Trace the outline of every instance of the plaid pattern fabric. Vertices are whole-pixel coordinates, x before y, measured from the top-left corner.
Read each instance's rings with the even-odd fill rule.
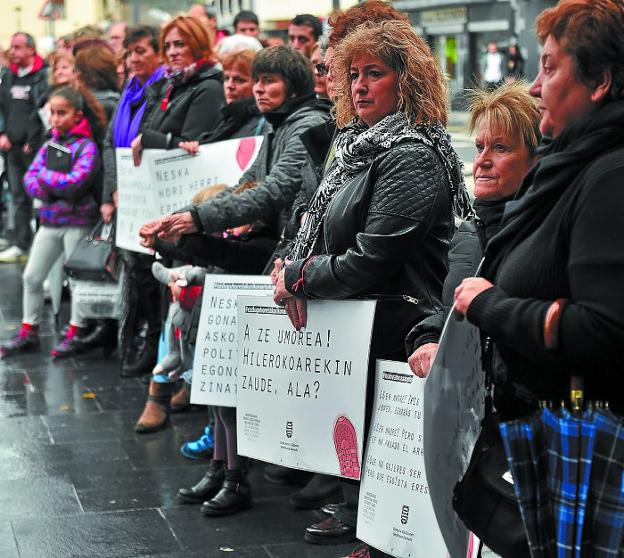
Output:
[[[555,537],[550,495],[548,487],[547,454],[542,425],[539,415],[534,415],[526,419],[518,420],[500,424],[501,435],[514,483],[514,488],[518,501],[532,558],[549,558],[555,555]]]
[[[595,428],[592,422],[574,417],[565,409],[556,413],[547,409],[542,412],[542,419],[548,456],[548,480],[555,531],[556,557],[580,557],[582,534],[585,518],[592,454],[595,437]]]
[[[609,412],[587,411],[579,418],[564,410],[554,412],[547,409],[528,418],[501,424],[500,428],[529,543],[532,558],[557,556],[557,558],[587,556],[608,558],[623,554],[622,535],[624,531],[624,424]]]
[[[624,555],[624,424],[620,418],[607,411],[594,411],[593,418],[596,432],[591,469],[587,513],[583,538],[583,556],[606,558]]]

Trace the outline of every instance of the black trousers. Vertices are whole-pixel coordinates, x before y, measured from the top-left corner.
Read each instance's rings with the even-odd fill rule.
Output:
[[[21,145],[14,145],[7,155],[7,175],[9,183],[12,201],[11,201],[14,213],[13,243],[21,249],[25,251],[29,250],[33,236],[31,227],[32,211],[32,199],[27,195],[23,185],[23,178],[32,160],[32,155],[23,154]]]

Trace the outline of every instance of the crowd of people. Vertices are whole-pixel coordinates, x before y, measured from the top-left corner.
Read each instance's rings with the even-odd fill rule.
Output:
[[[112,24],[107,41],[88,33],[60,40],[48,63],[36,53],[34,39],[24,31],[14,34],[0,89],[0,150],[5,152],[15,224],[0,261],[24,262],[22,327],[0,350],[4,358],[38,350],[45,278],[60,255],[67,257],[98,220],[115,223],[118,204],[115,148],[131,148],[135,166],[140,164],[145,150],[181,148],[195,155],[203,144],[263,134],[259,155],[237,183],[213,186],[198,193],[187,208],[142,225],[140,242],[161,257],[120,249],[124,265],[120,319],[87,320],[74,303],[69,322],[51,353],[55,360],[99,348],[109,352],[118,347],[122,377],[150,376],[147,400],[134,429],[143,435],[167,428],[171,413],[189,410],[193,354],[199,321],[203,281],[207,273],[271,274],[275,303],[283,306],[295,330],[307,327],[307,300],[371,297],[378,301],[370,352],[364,429],[370,427],[376,358],[407,362],[416,375],[425,377],[432,367],[444,321],[453,308],[480,329],[494,386],[494,405],[504,418],[523,416],[535,410],[541,400],[565,400],[571,374],[583,377],[589,397],[609,400],[616,411],[622,403],[617,389],[624,364],[618,347],[624,335],[624,300],[618,288],[624,279],[624,256],[616,226],[624,205],[620,184],[624,174],[624,7],[616,0],[563,0],[537,17],[537,33],[543,47],[539,75],[531,86],[518,79],[523,73],[521,54],[510,51],[508,82],[503,83],[501,56],[491,44],[483,75],[487,87],[470,92],[470,130],[475,133],[474,200],[465,188],[462,166],[446,132],[448,95],[445,78],[428,44],[415,32],[407,16],[382,0],[369,0],[330,17],[328,35],[315,15],[297,15],[288,28],[288,45],[261,41],[258,17],[243,11],[234,20],[235,34],[227,37],[216,28],[215,19],[201,5],[157,28]],[[180,502],[200,505],[203,516],[219,516],[241,512],[253,504],[247,458],[238,454],[235,407],[209,407],[201,435],[180,448],[185,457],[209,459],[206,473],[194,486],[179,489]],[[305,529],[308,543],[333,544],[355,541],[359,482],[266,465],[266,482],[308,482],[289,499],[296,509],[323,508],[328,518]],[[366,545],[354,549],[352,557],[384,556]],[[36,234],[32,237],[31,216],[33,201],[38,211]],[[158,357],[164,328],[169,352]]]

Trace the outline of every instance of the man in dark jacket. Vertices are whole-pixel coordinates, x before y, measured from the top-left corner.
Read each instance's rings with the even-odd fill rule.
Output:
[[[37,54],[33,37],[26,33],[18,32],[11,39],[10,53],[11,65],[0,86],[0,111],[3,126],[0,130],[0,150],[7,153],[8,178],[10,186],[14,216],[13,245],[0,253],[0,262],[16,262],[25,260],[32,240],[31,219],[31,201],[24,190],[22,179],[34,155],[26,144],[29,120],[33,112],[37,110],[37,101],[47,88],[48,71],[44,60]]]

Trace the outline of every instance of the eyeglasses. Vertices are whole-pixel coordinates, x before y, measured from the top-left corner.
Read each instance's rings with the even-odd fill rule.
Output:
[[[325,64],[324,63],[320,63],[315,65],[316,71],[319,76],[325,76],[327,75],[329,70]]]

